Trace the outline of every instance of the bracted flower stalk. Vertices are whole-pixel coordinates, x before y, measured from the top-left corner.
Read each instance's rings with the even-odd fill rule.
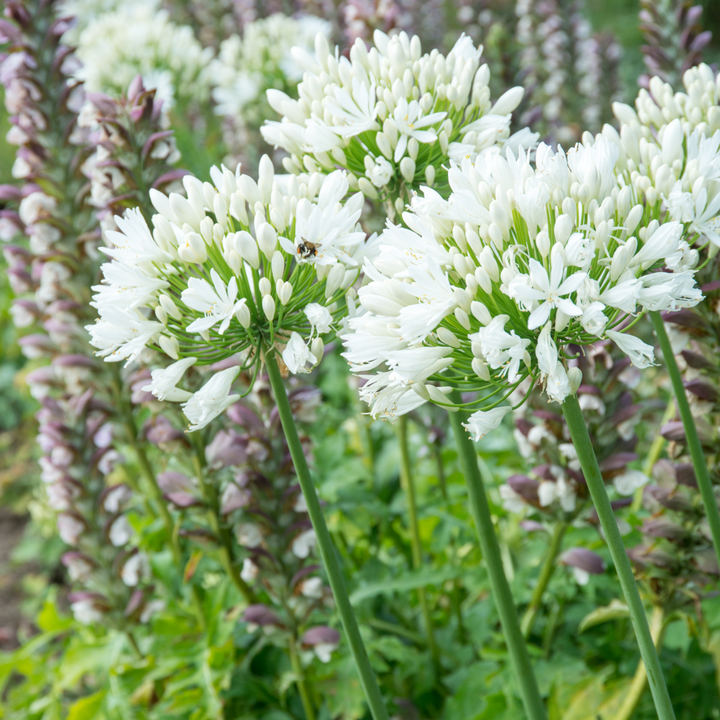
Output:
[[[463,421],[467,422],[468,413],[459,411],[448,413],[458,449],[461,468],[466,482],[471,511],[475,525],[493,596],[501,623],[511,661],[519,687],[524,708],[530,720],[544,720],[546,715],[516,611],[514,602],[504,570],[498,542],[493,526],[484,484],[479,468],[474,444],[463,427]],[[455,398],[460,404],[460,397]]]
[[[615,566],[632,621],[642,658],[647,669],[648,679],[659,720],[674,720],[675,716],[662,672],[658,655],[628,557],[615,518],[577,397],[574,393],[566,398],[562,404],[562,408],[577,455]]]
[[[278,364],[275,349],[270,349],[265,356],[266,367],[283,429],[296,472],[307,506],[307,511],[317,538],[317,544],[330,584],[337,607],[372,715],[375,720],[390,720],[366,651],[350,601],[336,552],[324,518],[293,417],[291,408]]]
[[[709,474],[705,458],[694,420],[686,394],[682,378],[661,316],[656,312],[651,312],[650,318],[661,348],[672,384],[675,397],[684,428],[687,445],[690,453],[697,482],[706,512],[716,554],[720,564],[720,512]]]
[[[416,490],[408,443],[408,429],[406,416],[402,416],[397,422],[397,434],[401,455],[400,474],[401,484],[407,499],[408,507],[408,517],[411,534],[411,543],[413,567],[418,570],[422,565],[422,547],[419,529],[416,496]],[[439,678],[441,668],[438,650],[435,640],[432,616],[425,587],[419,587],[418,592],[418,598],[420,606],[428,644],[436,674]]]

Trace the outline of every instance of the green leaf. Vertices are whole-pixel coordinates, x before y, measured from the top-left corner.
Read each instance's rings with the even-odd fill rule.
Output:
[[[439,570],[423,569],[416,571],[409,571],[396,578],[366,585],[353,592],[350,597],[351,603],[356,604],[368,598],[381,594],[396,592],[403,592],[431,585],[441,585],[448,580],[454,579],[464,574],[463,569],[458,567],[447,567]]]
[[[67,716],[67,720],[92,720],[102,717],[100,710],[101,706],[106,694],[106,691],[100,691],[79,700],[72,705]]]
[[[53,596],[49,597],[43,604],[43,606],[36,619],[37,624],[40,629],[46,632],[52,632],[64,630],[72,626],[73,622],[72,618],[68,617],[62,617],[59,613],[55,601],[54,592]]]
[[[579,624],[579,632],[583,632],[593,626],[613,620],[630,617],[628,606],[623,602],[615,598],[608,606],[597,608],[585,616]]]

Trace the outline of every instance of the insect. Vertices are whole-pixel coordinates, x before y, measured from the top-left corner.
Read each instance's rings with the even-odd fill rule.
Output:
[[[321,246],[321,244],[308,241],[301,238],[301,241],[296,250],[297,254],[303,259],[308,259],[312,257],[316,257],[318,250]]]

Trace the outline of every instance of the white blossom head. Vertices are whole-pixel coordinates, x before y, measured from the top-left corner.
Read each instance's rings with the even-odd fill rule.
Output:
[[[435,186],[442,192],[447,186],[447,164],[451,160],[521,144],[529,147],[537,142],[537,135],[525,131],[510,138],[510,115],[522,100],[522,88],[512,88],[493,105],[490,100],[488,65],[480,65],[481,48],[475,48],[470,38],[463,35],[445,57],[436,51],[423,55],[419,38],[402,32],[391,37],[376,29],[373,46],[368,50],[363,40],[357,38],[347,58],[331,47],[322,33],[316,37],[314,54],[296,46],[292,51],[294,62],[305,71],[296,101],[280,90],[268,90],[268,103],[282,116],[281,122],[268,122],[261,130],[267,142],[290,153],[283,163],[289,172],[329,172],[337,166],[347,169],[351,186],[362,190],[368,197],[388,201],[389,213],[400,212],[422,184]]]
[[[148,347],[176,361],[164,370],[154,370],[148,390],[162,400],[184,402],[185,413],[192,412],[191,428],[203,427],[230,396],[230,386],[240,368],[258,371],[266,350],[278,349],[292,372],[308,372],[322,357],[324,340],[346,312],[345,293],[360,275],[364,257],[373,248],[358,223],[364,196],[358,192],[343,203],[349,187],[345,172],[276,179],[269,158],[262,158],[258,183],[248,176],[213,167],[213,184],[188,176],[183,180],[187,196],[150,191],[157,213],[152,220],[152,232],[137,209],[116,220],[120,232],[107,232],[108,246],[101,249],[112,260],[103,265],[103,282],[96,286],[92,303],[99,315],[97,322],[88,327],[93,345],[106,361],[133,361]],[[222,399],[214,387],[201,408],[179,384],[190,366],[200,367],[236,358],[235,376],[221,386],[228,391]]]
[[[611,181],[618,152],[605,138],[565,153],[540,145],[534,165],[528,153],[482,156],[451,167],[448,177],[453,191],[447,202],[429,188],[403,218],[409,229],[389,225],[380,238],[380,251],[364,272],[369,281],[358,292],[360,311],[348,320],[343,339],[351,369],[366,380],[360,392],[374,416],[394,418],[428,401],[452,407],[447,395],[451,390],[478,391],[477,411],[466,426],[476,440],[499,425],[507,409],[503,404],[523,382],[542,385],[551,400],[561,403],[580,385],[581,373],[570,359],[584,347],[606,338],[613,340],[638,368],[653,364],[653,348],[629,332],[630,319],[644,311],[690,307],[702,299],[690,268],[673,272],[663,268],[665,258],[681,246],[682,225],[666,222],[641,240],[632,233],[643,214],[622,201],[622,188]]]

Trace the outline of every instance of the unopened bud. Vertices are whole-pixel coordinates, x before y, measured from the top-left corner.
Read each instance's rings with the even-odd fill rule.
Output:
[[[274,318],[276,305],[274,300],[272,296],[268,294],[263,297],[262,302],[262,308],[265,315],[268,321],[272,322]]]

